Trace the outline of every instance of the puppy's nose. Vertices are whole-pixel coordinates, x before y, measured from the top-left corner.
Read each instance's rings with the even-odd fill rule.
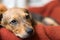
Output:
[[[32,28],[28,28],[27,31],[28,34],[32,34],[33,33],[33,29]]]

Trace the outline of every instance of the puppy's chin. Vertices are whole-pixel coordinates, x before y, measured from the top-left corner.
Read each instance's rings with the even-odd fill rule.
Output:
[[[19,34],[15,34],[16,36],[22,39],[28,38],[30,36],[27,34],[20,34],[22,35]]]

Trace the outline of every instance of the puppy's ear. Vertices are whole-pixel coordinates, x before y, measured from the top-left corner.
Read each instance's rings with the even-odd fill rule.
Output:
[[[0,14],[0,22],[2,20],[3,16],[4,15]]]
[[[3,15],[1,13],[0,15],[0,28],[4,27],[1,25],[1,23]]]
[[[25,13],[28,13],[29,15],[29,13],[28,9],[25,9]]]
[[[1,25],[5,26],[7,24],[7,20],[3,17],[1,21]]]
[[[30,13],[28,9],[25,9],[25,13],[27,13],[31,21],[32,26],[35,26],[36,24],[35,19],[34,21],[31,11]]]
[[[27,13],[31,20],[32,17],[31,14],[28,9],[25,9],[25,13]]]

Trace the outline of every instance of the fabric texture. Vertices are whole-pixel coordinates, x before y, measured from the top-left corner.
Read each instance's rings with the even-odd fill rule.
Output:
[[[11,32],[4,28],[1,28],[0,31],[0,40],[60,40],[60,26],[56,27],[58,26],[45,26],[41,25],[37,25],[34,27],[35,33],[35,35],[30,38],[26,39],[21,39],[17,37]]]

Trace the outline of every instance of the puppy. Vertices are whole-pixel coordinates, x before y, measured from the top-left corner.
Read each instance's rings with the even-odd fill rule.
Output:
[[[41,15],[35,14],[37,13],[32,13],[32,18],[35,20],[36,24],[41,24],[47,26],[58,26],[59,24],[57,21],[50,17],[44,17]]]
[[[30,36],[34,33],[33,27],[34,23],[31,16],[27,10],[22,8],[10,8],[12,9],[8,9],[3,15],[2,21],[1,24],[7,29],[12,32],[17,36],[24,39],[25,38],[29,37]]]

